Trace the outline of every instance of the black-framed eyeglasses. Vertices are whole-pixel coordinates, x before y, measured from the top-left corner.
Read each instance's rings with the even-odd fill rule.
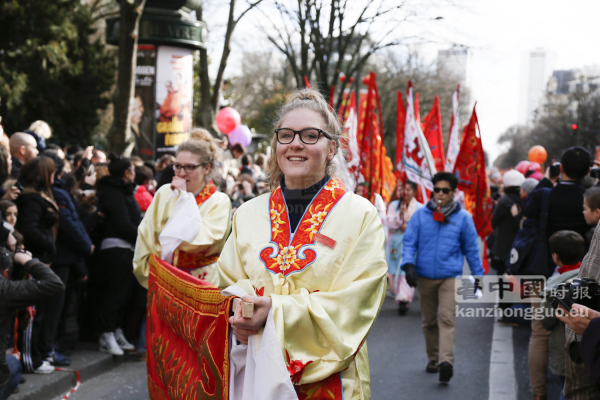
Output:
[[[434,187],[434,191],[435,193],[439,193],[440,191],[445,194],[449,194],[451,191],[452,190],[448,188],[444,188]]]
[[[189,164],[183,165],[178,163],[174,163],[173,166],[174,171],[178,173],[179,172],[183,169],[188,173],[192,173],[197,168],[205,165],[205,163],[197,164]]]
[[[296,135],[299,135],[301,141],[305,144],[315,144],[319,139],[321,134],[327,138],[327,139],[332,140],[331,136],[322,130],[317,128],[306,128],[302,130],[298,131],[293,130],[288,128],[280,128],[275,130],[277,137],[277,141],[281,144],[288,144],[292,143]]]

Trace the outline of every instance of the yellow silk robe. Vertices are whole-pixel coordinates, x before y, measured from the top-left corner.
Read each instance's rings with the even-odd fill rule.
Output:
[[[149,271],[149,256],[153,253],[160,258],[161,254],[161,246],[159,242],[159,236],[164,228],[175,205],[177,198],[170,199],[173,193],[169,185],[164,185],[157,192],[143,219],[138,228],[138,237],[136,243],[133,263],[134,273],[141,285],[147,288]],[[227,195],[217,191],[199,206],[199,210],[202,220],[200,231],[191,242],[182,244],[177,248],[188,253],[200,254],[204,257],[217,256],[221,251],[229,234],[231,227],[231,201]],[[217,280],[216,263],[201,268],[204,275],[199,278],[214,284]],[[173,264],[177,265],[174,259]]]
[[[295,383],[302,385],[321,381],[341,371],[343,399],[370,399],[370,378],[367,350],[365,340],[383,303],[386,289],[386,265],[384,247],[384,232],[377,210],[369,201],[351,192],[343,194],[333,207],[315,204],[316,196],[296,230],[295,237],[301,231],[316,234],[315,224],[323,221],[318,233],[325,236],[324,240],[293,249],[293,253],[282,254],[282,250],[268,249],[272,237],[288,229],[284,206],[273,201],[268,193],[246,203],[234,214],[232,232],[217,263],[220,289],[236,284],[250,293],[271,297],[274,322],[283,357],[290,370],[291,361],[305,365],[303,373]],[[287,271],[275,273],[278,267],[272,263],[269,271],[267,255],[273,251],[272,258],[279,250],[278,261],[301,258],[316,255],[314,261],[305,266],[289,266]],[[332,186],[330,181],[322,191]],[[331,238],[336,242],[332,248]]]

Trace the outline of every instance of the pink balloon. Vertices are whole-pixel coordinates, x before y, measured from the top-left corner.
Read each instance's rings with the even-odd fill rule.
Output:
[[[230,107],[225,107],[218,112],[216,116],[216,122],[217,126],[222,133],[228,134],[239,126],[241,122],[241,118],[238,112],[234,109]]]
[[[246,147],[250,145],[252,138],[251,132],[249,128],[245,125],[239,125],[232,131],[228,134],[228,138],[231,145],[234,145],[238,143],[242,144]]]
[[[520,161],[515,168],[518,171],[524,175],[528,170],[530,166],[530,161]]]
[[[542,170],[541,165],[539,163],[535,162],[531,162],[529,166],[528,170],[532,170],[536,172],[541,172]]]
[[[543,177],[542,173],[538,171],[537,171],[533,173],[528,177],[531,178],[535,179],[539,181],[543,178]]]

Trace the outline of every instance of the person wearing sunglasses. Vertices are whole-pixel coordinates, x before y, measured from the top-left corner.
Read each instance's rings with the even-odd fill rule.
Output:
[[[178,146],[175,162],[172,166],[175,174],[170,185],[166,184],[158,190],[139,227],[134,257],[134,273],[142,286],[147,287],[149,271],[150,254],[154,253],[158,257],[187,272],[209,283],[216,283],[216,262],[228,236],[231,228],[231,201],[227,195],[218,191],[210,176],[213,171],[218,151],[215,143],[210,139],[191,139]]]
[[[278,388],[290,389],[293,397],[308,398],[314,390],[341,399],[343,383],[344,398],[370,399],[367,347],[365,341],[385,297],[387,268],[385,259],[383,227],[377,210],[369,201],[347,189],[337,176],[339,143],[342,131],[337,117],[319,92],[307,88],[291,94],[279,111],[274,131],[268,163],[271,191],[245,203],[234,214],[232,232],[218,262],[219,288],[225,289],[233,285],[244,288],[248,295],[241,300],[255,304],[253,318],[242,318],[240,307],[236,307],[230,321],[233,333],[240,343],[254,343],[262,337],[258,359],[262,359],[263,346],[275,345],[268,368],[256,368],[255,372]],[[266,371],[283,368],[281,379],[273,382],[275,375]],[[234,381],[229,384],[236,387],[234,399],[242,398]],[[270,394],[269,398],[289,398],[280,393]]]
[[[433,197],[426,205],[415,212],[408,223],[403,239],[402,269],[406,272],[407,283],[419,290],[423,330],[425,337],[427,357],[429,361],[426,368],[427,373],[439,373],[439,380],[443,383],[448,383],[453,374],[454,355],[456,332],[456,310],[457,304],[454,293],[455,278],[463,273],[464,257],[467,259],[472,275],[476,277],[485,275],[479,253],[478,235],[471,215],[453,200],[458,180],[452,173],[440,172],[434,175],[432,182],[434,186]]]

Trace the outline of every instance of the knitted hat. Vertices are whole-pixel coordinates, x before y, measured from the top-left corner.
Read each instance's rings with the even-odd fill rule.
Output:
[[[515,186],[520,187],[521,185],[525,180],[525,178],[523,174],[516,170],[510,170],[504,174],[503,179],[504,187],[508,187]]]
[[[539,183],[536,179],[532,178],[528,178],[524,180],[525,181],[521,184],[521,188],[528,194],[530,194],[535,188],[538,184]]]

